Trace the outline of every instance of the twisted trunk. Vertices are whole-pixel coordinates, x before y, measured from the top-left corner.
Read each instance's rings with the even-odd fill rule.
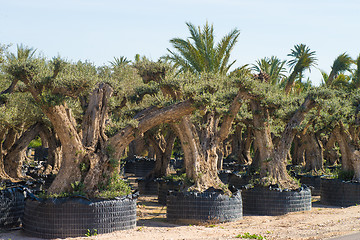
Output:
[[[21,171],[24,160],[25,160],[26,150],[31,141],[38,135],[41,129],[41,124],[37,123],[24,132],[23,133],[19,139],[17,139],[8,151],[4,159],[4,165],[5,171],[8,175],[14,179],[21,179],[25,178]]]
[[[208,114],[207,125],[200,136],[199,135],[195,127],[188,117],[183,117],[179,123],[174,124],[174,128],[180,140],[184,154],[184,163],[187,177],[194,180],[194,185],[189,189],[194,190],[203,191],[211,187],[218,188],[223,184],[218,176],[218,169],[217,165],[218,159],[217,151],[218,143],[215,136],[216,120],[212,114]]]
[[[357,142],[354,142],[349,132],[345,130],[345,129],[341,122],[333,131],[336,137],[336,139],[339,145],[342,159],[342,169],[345,171],[354,171],[354,180],[360,181],[360,148]]]
[[[148,177],[149,179],[161,177],[166,176],[170,174],[170,161],[173,148],[175,142],[176,136],[171,130],[169,130],[165,138],[161,133],[157,136],[152,135],[147,138],[149,141],[155,152],[156,158],[155,167]]]
[[[335,149],[336,137],[334,133],[331,133],[329,138],[325,145],[324,154],[324,158],[328,163],[329,165],[333,165],[338,162],[340,158],[338,150]]]
[[[323,168],[323,147],[321,142],[316,136],[313,132],[309,132],[304,136],[305,146],[305,170],[307,171],[311,171],[311,170],[315,171],[322,170]]]
[[[7,129],[5,128],[1,129],[0,132],[0,180],[6,180],[4,179],[10,180],[14,180],[5,172],[4,161],[5,152],[3,148],[3,144],[1,144],[4,140],[6,135]]]
[[[255,139],[254,141],[258,149],[260,165],[260,177],[269,184],[279,184],[280,187],[285,188],[295,188],[298,186],[288,174],[286,168],[286,164],[287,156],[296,133],[296,129],[303,121],[307,112],[315,106],[313,101],[308,97],[295,113],[287,124],[279,140],[275,147],[272,141],[269,122],[270,122],[270,118],[268,110],[265,108],[261,107],[260,102],[256,100],[251,100],[250,105],[253,113],[254,131]]]
[[[243,127],[239,125],[237,125],[235,129],[234,133],[232,136],[232,151],[231,155],[236,159],[239,164],[248,164],[252,163],[251,151],[251,145],[253,140],[252,135],[252,128],[249,126],[246,127],[245,133],[243,133]],[[246,134],[245,138],[242,136]]]
[[[294,138],[294,146],[292,162],[293,165],[301,165],[301,166],[305,165],[305,147],[306,145],[304,141],[304,135],[302,134],[297,134]]]
[[[48,152],[48,156],[46,170],[45,168],[44,174],[57,174],[60,168],[61,164],[62,154],[62,150],[61,145],[55,132],[47,127],[44,126],[41,130],[40,132],[40,136],[43,144],[43,142],[47,142]]]
[[[174,121],[177,119],[194,111],[193,102],[190,100],[167,107],[161,109],[153,108],[147,110],[145,115],[140,114],[136,119],[139,123],[137,129],[130,126],[125,128],[113,137],[107,140],[105,135],[103,135],[107,112],[107,103],[110,89],[106,85],[102,85],[92,93],[90,100],[89,108],[84,117],[83,130],[83,134],[80,134],[76,131],[75,120],[72,116],[70,111],[65,105],[43,108],[44,112],[50,120],[61,142],[63,153],[61,167],[57,176],[48,191],[52,193],[59,193],[71,190],[71,183],[78,182],[83,182],[85,187],[84,190],[90,194],[97,191],[98,183],[102,182],[106,177],[110,176],[110,172],[119,170],[120,164],[114,170],[114,166],[110,164],[110,160],[119,159],[130,142],[151,128],[161,123]]]

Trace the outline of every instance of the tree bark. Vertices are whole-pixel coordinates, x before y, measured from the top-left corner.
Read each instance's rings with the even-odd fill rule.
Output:
[[[60,140],[62,147],[63,153],[62,160],[62,164],[56,177],[48,191],[51,193],[55,193],[68,192],[71,190],[71,183],[77,182],[81,181],[81,174],[80,170],[79,165],[83,160],[87,152],[85,148],[82,144],[81,138],[76,129],[75,120],[72,116],[70,109],[67,108],[66,105],[60,105],[42,109],[46,115],[50,120]]]
[[[25,152],[27,148],[30,143],[39,133],[41,129],[41,124],[37,123],[31,127],[21,135],[21,136],[12,146],[7,152],[4,161],[5,172],[14,179],[22,179],[25,177],[22,173],[21,169],[25,158]]]
[[[83,119],[82,128],[82,141],[83,145],[87,148],[94,149],[95,152],[98,149],[103,149],[106,145],[105,143],[108,139],[105,133],[105,122],[108,118],[108,101],[112,95],[113,89],[109,85],[105,84],[100,84],[98,88],[94,90],[90,97],[88,106]]]
[[[0,180],[8,180],[15,181],[5,172],[4,161],[5,151],[3,149],[3,144],[1,144],[4,141],[7,130],[8,129],[4,128],[0,130],[0,176]]]
[[[155,152],[156,156],[155,169],[154,167],[153,171],[146,177],[150,179],[166,176],[170,174],[170,161],[173,148],[175,142],[176,136],[172,131],[168,129],[166,137],[159,133],[155,135],[153,134],[147,134],[147,138],[149,141]]]
[[[180,122],[174,124],[174,128],[180,140],[184,154],[186,176],[194,181],[194,185],[189,188],[191,190],[196,190],[202,192],[210,187],[219,188],[222,183],[218,175],[217,163],[218,159],[217,150],[218,144],[215,137],[216,121],[213,114],[208,113],[207,116],[206,126],[201,135],[199,136],[195,127],[188,117],[183,117]]]
[[[312,132],[308,132],[304,137],[304,141],[306,142],[305,151],[305,170],[308,171],[316,171],[324,169],[323,168],[323,147],[321,142],[317,139],[316,135]]]
[[[59,170],[61,165],[62,155],[62,148],[57,136],[55,132],[51,129],[45,126],[44,125],[40,132],[41,139],[46,141],[48,146],[48,154],[47,165],[45,169],[44,174],[57,174]]]
[[[330,136],[328,140],[325,145],[324,154],[324,158],[328,163],[329,165],[333,165],[338,162],[339,162],[340,157],[338,151],[333,148],[335,148],[336,138],[335,134],[334,133],[330,133]]]
[[[301,134],[297,134],[294,138],[294,148],[292,162],[293,165],[299,165],[304,166],[305,164],[305,146],[306,146],[305,142],[304,135],[300,133]]]
[[[357,143],[353,141],[349,132],[346,131],[342,123],[341,123],[332,131],[335,135],[341,151],[342,169],[345,171],[354,171],[354,180],[360,181],[360,148]]]
[[[303,121],[307,112],[315,106],[313,101],[308,96],[289,121],[281,135],[280,139],[275,147],[272,141],[269,123],[270,121],[270,117],[267,109],[260,106],[260,102],[256,100],[251,100],[250,104],[253,114],[255,140],[254,141],[258,149],[260,162],[260,176],[266,183],[277,184],[282,188],[295,188],[298,186],[288,174],[286,168],[286,160],[294,138],[297,131],[296,129]]]

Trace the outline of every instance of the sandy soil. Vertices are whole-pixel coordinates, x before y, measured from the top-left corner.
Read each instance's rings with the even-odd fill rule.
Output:
[[[164,239],[168,240],[173,239],[240,239],[235,237],[247,233],[260,235],[269,240],[305,240],[326,239],[331,237],[350,234],[356,232],[360,232],[360,206],[355,206],[346,208],[332,207],[321,205],[317,198],[314,199],[312,210],[304,212],[297,212],[279,216],[245,216],[239,221],[227,223],[212,223],[191,225],[189,224],[169,223],[166,219],[166,207],[158,205],[156,197],[147,196],[139,197],[138,204],[138,219],[137,227],[132,230],[121,231],[89,237],[68,238],[72,240],[94,239],[99,240],[110,240],[114,239],[137,240]],[[39,238],[26,237],[20,229],[15,231],[0,233],[0,239],[10,240],[35,240]]]

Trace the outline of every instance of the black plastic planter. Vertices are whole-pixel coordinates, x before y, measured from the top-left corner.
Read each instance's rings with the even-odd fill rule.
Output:
[[[242,193],[243,199],[243,208],[245,214],[268,215],[282,215],[290,212],[303,211],[311,210],[311,193],[310,189],[306,187],[293,191],[288,190],[288,191],[275,188],[275,189],[268,188],[262,187],[256,187],[249,189],[244,189]]]
[[[201,193],[193,192],[170,192],[167,199],[167,219],[173,221],[214,221],[223,222],[234,221],[242,218],[242,200],[240,190],[230,197],[218,192],[205,192]]]
[[[360,204],[360,182],[347,181],[343,181],[338,179],[331,179],[321,178],[321,203],[328,205],[346,207],[355,205]]]
[[[87,234],[91,234],[96,231],[99,234],[122,230],[131,229],[136,227],[136,195],[130,195],[120,199],[108,200],[95,200],[91,201],[83,198],[65,198],[40,201],[30,199],[26,200],[23,221],[23,228],[26,234],[34,237],[47,238],[61,238],[85,236]]]
[[[21,217],[23,216],[24,212],[24,196],[21,189],[14,187],[16,188],[8,188],[0,191],[0,228],[9,228],[16,227],[20,226],[21,222]]]

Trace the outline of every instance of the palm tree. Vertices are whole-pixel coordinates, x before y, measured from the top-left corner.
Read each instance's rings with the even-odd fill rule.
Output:
[[[200,26],[196,27],[190,23],[186,23],[191,35],[188,39],[174,38],[169,41],[177,51],[177,53],[168,49],[170,54],[164,57],[174,63],[176,67],[180,67],[180,71],[189,71],[195,73],[208,72],[226,74],[231,66],[236,62],[234,61],[229,63],[230,54],[236,44],[240,31],[235,29],[221,39],[221,41],[215,45],[214,38],[214,30],[213,25],[205,24],[201,30]]]
[[[14,53],[8,53],[7,56],[6,55],[8,61],[14,61],[16,60],[25,61],[29,60],[33,58],[36,51],[36,49],[25,46],[22,43],[21,45],[17,45],[17,52],[16,56]]]
[[[266,73],[269,75],[271,84],[275,85],[280,83],[282,79],[286,77],[284,73],[286,72],[286,70],[284,66],[285,65],[285,61],[281,61],[280,59],[275,56],[273,56],[270,58],[266,57],[256,61],[256,64],[253,64],[252,70],[253,70],[258,73],[262,73],[260,72]]]
[[[359,55],[354,62],[356,65],[356,69],[352,70],[352,83],[355,88],[360,88],[360,55]]]
[[[130,59],[129,61],[126,57],[122,56],[118,58],[116,57],[114,57],[114,60],[109,62],[113,68],[117,67],[121,67],[130,63],[131,61]]]
[[[315,56],[315,51],[310,51],[310,48],[304,44],[294,45],[294,49],[291,49],[291,53],[287,55],[294,58],[288,62],[288,64],[292,70],[292,71],[286,82],[285,89],[286,94],[289,94],[292,88],[297,77],[302,76],[303,72],[307,69],[311,70],[310,69],[310,68],[316,65],[317,60]]]
[[[347,70],[350,71],[350,67],[353,62],[352,58],[349,55],[345,53],[341,54],[335,59],[331,68],[333,69],[331,71],[326,82],[326,85],[330,86],[340,73],[342,73]]]

